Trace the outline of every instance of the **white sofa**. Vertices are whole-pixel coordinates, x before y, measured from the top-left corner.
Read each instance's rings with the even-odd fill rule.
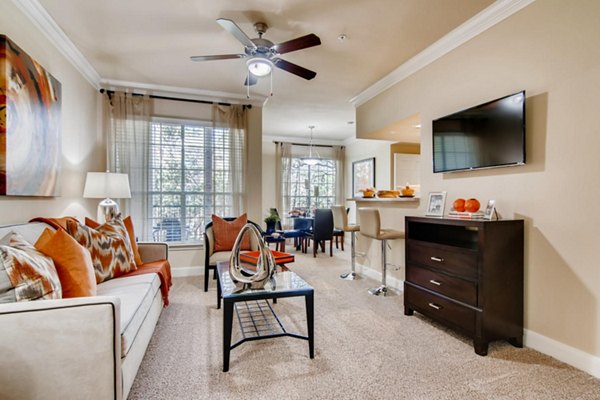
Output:
[[[126,399],[144,355],[163,307],[163,301],[160,289],[160,280],[157,274],[151,273],[109,280],[98,285],[98,295],[93,297],[0,304],[0,399],[117,399]],[[19,232],[29,242],[33,244],[48,225],[40,222],[0,227],[0,238],[12,230]],[[162,243],[140,244],[140,254],[144,263],[167,258],[167,245]]]

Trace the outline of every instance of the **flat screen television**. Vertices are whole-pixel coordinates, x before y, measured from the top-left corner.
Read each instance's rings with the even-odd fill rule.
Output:
[[[433,173],[460,171],[499,167],[523,165],[526,161],[525,140],[525,90],[434,120],[432,128],[433,136]]]

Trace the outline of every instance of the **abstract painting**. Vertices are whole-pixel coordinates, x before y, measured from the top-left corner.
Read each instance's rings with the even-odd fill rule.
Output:
[[[60,195],[58,182],[62,154],[61,149],[61,84],[40,65],[6,36],[0,34],[0,195],[31,196],[56,196]]]

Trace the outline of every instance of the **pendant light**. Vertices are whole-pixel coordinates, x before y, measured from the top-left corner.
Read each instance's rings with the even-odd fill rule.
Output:
[[[309,152],[308,156],[300,158],[304,163],[308,165],[313,166],[317,164],[321,161],[321,159],[316,149],[314,149],[313,144],[313,130],[316,126],[313,125],[309,126],[310,132]]]

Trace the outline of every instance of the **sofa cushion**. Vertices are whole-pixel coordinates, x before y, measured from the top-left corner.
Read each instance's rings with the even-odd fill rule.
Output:
[[[53,231],[46,228],[34,245],[38,250],[51,258],[54,262],[61,284],[63,298],[96,296],[97,287],[94,270],[91,257],[89,251],[80,244],[64,230]]]
[[[0,302],[28,301],[42,299],[58,299],[62,296],[60,281],[52,259],[39,252],[33,245],[28,242],[19,234],[15,232],[11,232],[0,241],[7,243],[0,246]]]
[[[122,275],[137,268],[134,258],[126,229],[121,219],[118,215],[110,221],[102,225],[95,229],[85,226],[77,222],[67,221],[67,227],[68,231],[76,240],[90,251],[95,271],[97,283]]]
[[[106,281],[98,285],[98,296],[113,296],[118,297],[121,301],[120,317],[121,337],[121,358],[126,356],[152,304],[154,298],[160,287],[160,281],[157,274],[151,273],[150,274],[134,275]]]
[[[212,254],[209,259],[209,265],[215,265],[219,262],[224,261],[229,261],[231,255],[231,251],[221,251]]]

